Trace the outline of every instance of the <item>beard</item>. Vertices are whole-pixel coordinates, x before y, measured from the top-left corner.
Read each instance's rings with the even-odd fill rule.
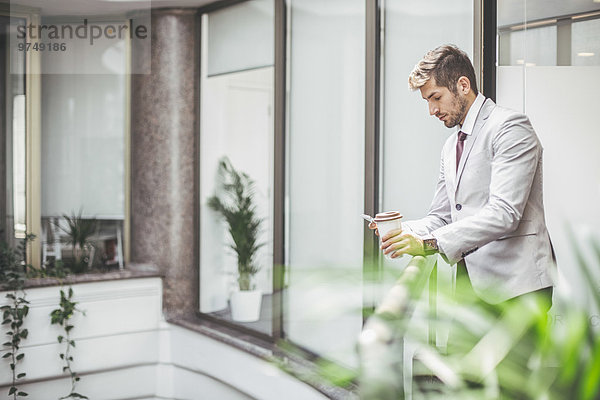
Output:
[[[457,95],[453,95],[453,100],[452,104],[454,110],[449,113],[447,121],[444,121],[445,126],[448,128],[452,128],[460,124],[466,114],[467,110],[467,103],[468,105],[467,99]]]

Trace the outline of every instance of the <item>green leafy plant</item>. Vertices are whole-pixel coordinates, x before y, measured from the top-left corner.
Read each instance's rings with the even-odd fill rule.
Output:
[[[256,207],[254,203],[254,182],[247,174],[237,171],[232,165],[228,158],[224,157],[220,160],[218,170],[220,187],[217,189],[217,193],[209,198],[207,203],[210,208],[219,213],[226,221],[233,242],[230,246],[237,255],[238,265],[238,282],[240,290],[245,291],[252,289],[251,281],[253,277],[260,269],[256,264],[254,259],[257,252],[264,243],[257,243],[260,226],[263,220],[257,216]]]
[[[46,278],[50,277],[62,279],[68,276],[71,271],[67,268],[62,260],[55,260],[51,263],[41,265],[40,268],[29,268],[27,271],[26,276],[28,279],[37,278]]]
[[[57,339],[59,344],[64,344],[65,350],[58,355],[64,362],[63,371],[69,374],[71,381],[71,390],[69,394],[59,399],[87,399],[89,398],[75,391],[77,383],[80,381],[80,377],[72,368],[73,357],[71,353],[73,348],[77,345],[71,337],[71,332],[74,327],[71,320],[76,312],[84,313],[77,308],[77,302],[72,301],[73,297],[73,290],[70,286],[66,295],[62,289],[60,292],[60,307],[51,312],[51,324],[58,324],[64,329],[64,335],[59,335]]]
[[[361,398],[391,399],[404,398],[402,352],[392,352],[393,344],[407,339],[419,348],[413,372],[412,399],[537,399],[560,400],[565,399],[594,400],[600,398],[600,338],[589,311],[585,310],[570,299],[557,295],[553,319],[548,315],[543,298],[534,294],[497,305],[491,305],[481,301],[469,291],[453,293],[439,290],[437,314],[405,312],[406,307],[399,307],[400,300],[386,310],[378,310],[366,326],[374,328],[361,339],[370,339],[369,346],[384,337],[394,339],[389,343],[382,340],[380,348],[370,354],[380,355],[372,359],[363,353],[362,358]],[[590,265],[574,241],[573,250],[588,285],[578,288],[589,293],[590,304],[600,311],[600,295],[594,285]],[[432,327],[450,327],[449,347],[443,349],[430,342],[425,332]],[[416,305],[427,300],[420,296],[401,297],[406,304]],[[409,282],[394,289],[400,294],[410,292],[415,284]],[[600,246],[594,242],[591,249],[600,262]],[[389,345],[388,351],[379,351]]]
[[[27,268],[25,260],[27,243],[35,239],[35,234],[26,234],[25,240],[22,241],[18,249],[12,249],[4,240],[0,244],[0,282],[2,282],[3,290],[7,290],[6,298],[9,303],[1,307],[3,318],[2,325],[9,327],[6,333],[10,340],[2,344],[8,349],[1,358],[9,359],[12,376],[12,383],[7,394],[15,399],[27,396],[26,392],[19,390],[17,384],[19,380],[25,377],[26,373],[17,371],[18,363],[24,359],[25,354],[20,351],[21,342],[28,337],[28,330],[23,327],[24,321],[28,314],[29,308],[24,289],[24,278]]]
[[[84,272],[88,266],[92,252],[93,244],[90,238],[96,233],[97,221],[95,218],[82,218],[82,210],[77,214],[73,213],[71,216],[64,214],[62,217],[66,223],[65,227],[57,221],[55,225],[67,235],[67,244],[71,244],[73,248],[73,262],[65,266],[76,273]]]

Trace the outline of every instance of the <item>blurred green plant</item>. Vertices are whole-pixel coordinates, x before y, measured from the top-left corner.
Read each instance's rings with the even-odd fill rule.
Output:
[[[254,182],[248,175],[235,169],[227,157],[223,157],[220,161],[218,169],[219,185],[215,194],[208,199],[207,203],[210,208],[220,214],[226,221],[230,235],[233,241],[231,247],[237,256],[238,266],[238,282],[240,291],[252,290],[252,278],[260,269],[254,259],[257,252],[265,243],[257,243],[260,226],[263,220],[257,216],[256,207],[254,203]]]
[[[366,400],[404,399],[409,392],[412,399],[432,399],[587,400],[600,400],[600,340],[598,318],[591,310],[600,310],[600,297],[591,268],[600,263],[600,245],[596,242],[590,242],[591,251],[581,252],[582,242],[572,239],[572,249],[585,283],[576,290],[589,293],[589,301],[584,308],[567,296],[555,291],[555,304],[548,314],[547,298],[534,293],[496,305],[483,302],[470,290],[452,292],[451,288],[438,288],[436,313],[430,311],[430,299],[425,290],[433,265],[416,256],[400,274],[396,282],[366,322],[358,344],[359,368],[351,368],[306,352],[286,341],[277,344],[284,354],[311,361],[310,365],[299,373],[297,367],[290,367],[286,357],[273,361],[286,371],[318,387],[324,382],[347,390]],[[426,333],[450,331],[449,346],[431,339]],[[334,275],[322,270],[312,278],[317,282],[331,282]],[[365,268],[370,281],[375,282],[381,273],[375,268]],[[405,371],[408,353],[416,349],[411,365],[413,371]],[[368,315],[371,310],[365,309],[362,315]],[[385,271],[387,278],[395,276]],[[342,313],[350,310],[337,310]]]
[[[437,314],[403,312],[402,306],[395,310],[378,310],[367,324],[361,338],[361,361],[360,384],[361,399],[404,399],[403,351],[394,351],[394,345],[409,340],[418,349],[412,374],[412,399],[536,399],[559,400],[567,399],[592,400],[600,398],[600,338],[588,310],[578,306],[570,299],[561,298],[552,311],[561,317],[561,324],[548,315],[545,299],[534,294],[496,305],[486,304],[469,291],[452,293],[442,290],[438,294]],[[600,295],[594,286],[589,262],[585,261],[578,246],[573,243],[573,250],[590,287],[579,289],[588,291],[594,307],[600,310]],[[450,328],[449,346],[444,349],[431,344],[425,334],[429,326]],[[424,300],[419,296],[399,296],[397,304],[408,301],[415,304]],[[592,243],[596,257],[600,262],[600,245]],[[406,294],[420,280],[407,282]],[[394,287],[401,292],[402,285]]]
[[[50,263],[45,263],[40,266],[40,268],[28,268],[26,275],[27,279],[42,278],[46,278],[51,277],[61,279],[67,277],[71,273],[70,269],[66,267],[63,260],[54,260]]]
[[[77,214],[73,213],[72,215],[63,214],[62,217],[66,223],[66,227],[57,220],[55,225],[67,235],[67,244],[72,245],[73,251],[73,257],[72,261],[65,261],[63,266],[75,273],[80,273],[85,272],[91,263],[90,259],[93,253],[93,244],[91,240],[96,231],[97,221],[95,218],[83,218],[81,209]]]
[[[18,380],[25,377],[26,373],[17,371],[18,363],[24,359],[25,355],[20,349],[21,342],[28,338],[28,330],[23,325],[29,311],[29,302],[26,298],[26,294],[24,290],[24,279],[28,266],[26,260],[27,244],[35,239],[35,234],[26,234],[25,239],[21,241],[17,249],[12,248],[4,241],[0,241],[0,282],[3,290],[8,291],[6,295],[7,303],[0,308],[3,316],[2,326],[9,326],[6,334],[10,340],[2,344],[9,349],[2,355],[2,359],[9,359],[12,376],[12,383],[7,394],[15,399],[29,395],[17,387]]]

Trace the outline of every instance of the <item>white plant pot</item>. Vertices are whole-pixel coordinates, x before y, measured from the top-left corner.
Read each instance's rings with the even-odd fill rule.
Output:
[[[237,291],[232,293],[230,299],[232,320],[240,322],[251,322],[258,321],[260,317],[261,304],[262,300],[262,292],[259,290],[253,290],[251,291]]]

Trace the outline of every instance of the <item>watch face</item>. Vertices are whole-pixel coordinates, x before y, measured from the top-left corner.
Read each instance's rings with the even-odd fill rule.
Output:
[[[437,250],[437,241],[434,239],[425,239],[424,242],[424,246],[426,250]]]

